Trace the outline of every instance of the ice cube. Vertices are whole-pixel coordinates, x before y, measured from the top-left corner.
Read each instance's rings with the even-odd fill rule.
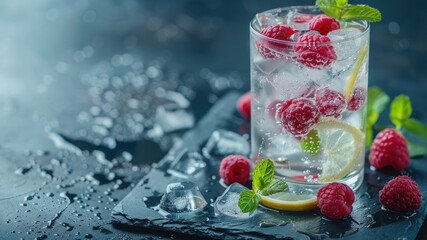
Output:
[[[209,158],[213,156],[223,157],[227,155],[236,154],[247,156],[250,151],[250,147],[247,138],[236,133],[229,131],[221,129],[221,130],[214,131],[202,151],[205,157]]]
[[[216,214],[222,214],[228,216],[239,218],[247,218],[249,217],[254,214],[247,213],[243,213],[240,208],[239,209],[238,202],[240,197],[240,193],[247,188],[242,185],[237,183],[234,183],[228,187],[221,196],[218,197],[214,203],[214,207]]]
[[[255,18],[254,27],[256,30],[260,31],[266,27],[275,25],[283,23],[284,19],[276,14],[274,14],[270,12],[264,12],[266,13],[262,13],[256,14]]]
[[[266,59],[260,55],[258,55],[258,54],[254,56],[253,63],[256,68],[265,74],[269,75],[275,71],[281,64],[283,61],[283,59],[274,60],[270,59]]]
[[[358,28],[348,27],[350,28],[344,28],[332,31],[327,34],[333,44],[334,49],[337,55],[337,61],[344,60],[354,57],[354,58],[358,51],[361,47],[362,42],[360,37],[354,38],[362,33]]]
[[[164,106],[159,106],[156,111],[155,121],[162,129],[164,133],[167,133],[176,131],[190,128],[194,126],[194,116],[185,110],[181,109],[168,109]]]
[[[166,192],[162,197],[160,201],[160,213],[165,215],[174,214],[191,213],[203,210],[207,205],[207,203],[196,184],[192,182],[179,182],[177,183],[172,183],[167,186]]]
[[[291,26],[293,28],[300,31],[309,30],[309,24],[311,20],[314,16],[311,14],[300,13],[296,11],[292,11],[288,13],[286,20],[287,24]]]
[[[181,178],[188,178],[197,174],[202,170],[205,168],[206,164],[204,160],[202,155],[197,152],[192,152],[187,149],[186,149],[177,155],[177,156],[172,162],[170,167],[167,171],[168,173]]]

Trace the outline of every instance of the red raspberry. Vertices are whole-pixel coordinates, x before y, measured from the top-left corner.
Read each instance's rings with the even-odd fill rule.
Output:
[[[323,35],[327,35],[330,32],[334,30],[340,29],[340,23],[333,18],[322,14],[323,15],[318,15],[313,18],[310,22],[309,27],[310,30],[314,30],[318,32]]]
[[[354,193],[350,187],[344,184],[336,182],[334,182],[322,187],[317,193],[318,205],[323,215],[329,218],[334,219],[340,219],[347,216],[351,213],[353,208],[352,205],[355,199]]]
[[[257,42],[256,45],[260,53],[264,58],[271,59],[279,59],[285,56],[281,53],[288,47],[286,44],[270,41],[267,42]],[[261,34],[267,37],[279,40],[289,40],[290,36],[294,34],[298,30],[295,30],[287,25],[282,24],[277,24],[272,26],[269,26],[261,31]]]
[[[406,139],[395,130],[393,129],[386,129],[377,134],[374,140],[368,157],[370,164],[376,168],[383,168],[387,166],[392,166],[395,170],[400,171],[408,167],[410,162],[410,157]]]
[[[235,183],[245,184],[249,179],[250,169],[250,165],[249,161],[246,157],[239,155],[229,155],[223,159],[220,166],[219,173],[220,177],[223,178],[224,182],[228,185]]]
[[[283,127],[289,132],[296,136],[303,135],[307,134],[312,126],[319,121],[320,113],[318,109],[312,101],[306,98],[294,98],[296,99],[291,99],[284,102],[283,105],[278,108],[277,116],[280,120]]]
[[[297,39],[297,45],[295,45],[294,49],[298,56],[297,56],[296,60],[300,63],[306,66],[311,68],[320,69],[328,66],[337,59],[336,54],[332,45],[328,44],[331,41],[328,37],[311,33],[307,33],[300,35]]]
[[[250,119],[251,115],[251,94],[249,91],[239,98],[239,99],[237,103],[237,109],[240,114],[244,117]]]
[[[379,193],[379,200],[382,205],[386,208],[394,211],[401,212],[414,212],[420,208],[422,200],[421,194],[419,190],[418,185],[410,178],[406,176],[399,176],[388,182],[384,187]]]
[[[360,87],[354,89],[352,96],[349,102],[348,101],[347,109],[350,111],[356,111],[364,104],[366,97],[366,91],[364,88],[360,88]]]
[[[325,116],[330,116],[339,117],[341,113],[345,108],[346,101],[345,100],[344,96],[340,92],[333,90],[329,88],[320,88],[322,89],[318,89],[315,93],[315,102],[321,113]]]

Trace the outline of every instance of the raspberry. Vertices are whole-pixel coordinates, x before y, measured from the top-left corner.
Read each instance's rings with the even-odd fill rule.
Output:
[[[297,37],[297,45],[295,45],[294,49],[298,56],[297,56],[296,60],[300,63],[308,67],[316,69],[321,69],[328,66],[337,59],[333,46],[329,44],[330,40],[328,37],[316,34],[310,33],[306,33],[301,35]]]
[[[333,18],[322,14],[323,15],[318,15],[313,18],[310,22],[309,27],[310,30],[314,30],[318,32],[323,35],[327,35],[330,32],[334,30],[340,29],[340,23]]]
[[[246,157],[239,155],[229,155],[223,159],[220,166],[219,173],[220,177],[223,178],[224,182],[228,185],[235,183],[245,184],[248,181],[250,172],[250,165],[249,161]]]
[[[251,113],[251,94],[249,91],[239,98],[239,99],[237,103],[237,109],[238,111],[242,116],[247,118],[250,119]]]
[[[349,215],[352,211],[352,205],[355,199],[354,193],[350,187],[346,185],[341,183],[334,182],[322,187],[317,193],[318,205],[323,215],[329,218],[334,219],[340,219]]]
[[[420,208],[422,200],[420,191],[417,184],[410,178],[406,176],[399,176],[388,182],[384,187],[379,193],[379,200],[382,205],[386,208],[394,211],[401,212],[414,212]]]
[[[350,111],[356,111],[364,104],[366,97],[366,91],[364,88],[360,88],[360,87],[354,89],[352,96],[349,102],[348,101],[347,109]]]
[[[319,121],[320,113],[318,109],[310,99],[304,98],[296,98],[285,101],[282,106],[277,109],[277,117],[279,118],[282,125],[286,130],[296,136],[303,135],[307,134],[311,127]]]
[[[321,88],[323,89],[318,89],[315,93],[315,102],[321,113],[325,116],[330,116],[339,117],[341,113],[345,108],[346,101],[345,100],[344,96],[340,92],[333,90],[329,88]]]
[[[286,44],[273,42],[271,40],[267,42],[257,42],[256,45],[260,53],[264,58],[271,59],[276,59],[284,57],[284,55],[280,53],[287,48]],[[298,30],[295,30],[287,25],[282,24],[277,24],[272,26],[269,26],[261,31],[261,34],[267,37],[279,40],[289,40],[290,36],[294,34]]]
[[[410,157],[406,139],[395,130],[393,129],[385,129],[376,136],[374,140],[368,157],[370,164],[376,168],[383,168],[387,166],[392,166],[395,170],[400,171],[408,167],[410,162]]]

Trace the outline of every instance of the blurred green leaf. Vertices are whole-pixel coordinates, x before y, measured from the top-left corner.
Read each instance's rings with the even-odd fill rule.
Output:
[[[403,125],[405,121],[409,119],[412,113],[412,109],[411,102],[409,97],[405,95],[398,95],[393,101],[391,105],[390,114],[389,116],[391,121],[394,123],[398,130],[400,130]]]
[[[423,156],[427,154],[427,146],[423,144],[414,143],[407,140],[408,144],[408,146],[411,158],[419,157]]]
[[[411,118],[410,118],[403,123],[403,127],[409,132],[413,134],[422,138],[427,139],[427,125],[415,119]]]

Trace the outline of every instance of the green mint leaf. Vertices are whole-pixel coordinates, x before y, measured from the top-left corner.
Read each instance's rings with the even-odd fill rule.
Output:
[[[272,194],[280,192],[287,192],[289,189],[287,183],[282,179],[274,179],[269,185],[269,186],[261,191],[261,194],[264,196],[272,195]]]
[[[419,144],[411,142],[407,140],[409,150],[411,158],[421,157],[427,154],[427,146],[423,144]]]
[[[390,98],[381,88],[377,87],[370,87],[368,90],[368,100],[367,104],[368,118],[368,125],[369,125],[373,126],[377,121],[380,115],[386,107],[388,103],[390,100]]]
[[[427,140],[427,125],[415,119],[411,118],[410,118],[403,123],[403,127],[409,132],[415,135],[425,139]]]
[[[347,4],[344,8],[342,12],[340,14],[339,20],[350,22],[349,21],[365,20],[369,22],[380,22],[382,17],[380,12],[376,9],[367,5],[353,5]]]
[[[313,156],[317,155],[320,151],[320,139],[318,135],[318,131],[314,129],[307,134],[307,135],[302,138],[300,142],[301,148],[303,151]]]
[[[345,6],[348,2],[348,0],[335,0],[337,6],[341,7]]]
[[[254,191],[245,189],[241,192],[240,197],[238,203],[238,205],[242,212],[245,213],[251,212],[255,211],[258,206],[259,202],[260,202],[261,196]]]
[[[275,172],[273,161],[266,159],[263,160],[259,161],[256,165],[253,173],[252,174],[253,183],[252,184],[254,189],[258,190],[262,190],[269,185],[272,180],[273,180]]]
[[[377,121],[381,113],[383,112],[387,105],[390,100],[389,96],[380,88],[378,87],[370,87],[368,90],[367,115],[366,141],[366,146],[368,147],[372,144],[373,136],[373,132],[372,128]]]
[[[412,108],[410,100],[408,96],[404,95],[398,95],[393,101],[391,105],[390,114],[389,116],[392,123],[396,126],[398,130],[400,130],[405,121],[409,119],[412,113]]]
[[[342,8],[340,8],[337,4],[335,0],[316,0],[316,4],[315,5],[321,9],[325,14],[336,19],[339,19]]]

